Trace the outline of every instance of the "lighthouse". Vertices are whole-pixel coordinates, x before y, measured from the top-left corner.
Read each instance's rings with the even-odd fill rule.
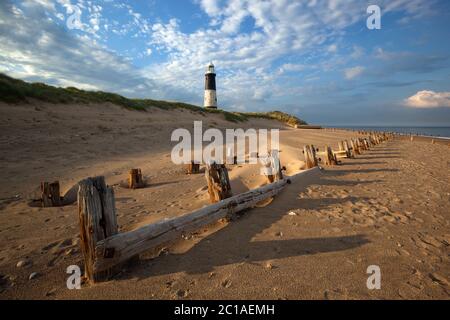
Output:
[[[206,108],[217,109],[216,83],[215,78],[216,76],[213,63],[211,62],[207,67],[207,69],[205,75],[205,84],[204,103],[204,107]]]

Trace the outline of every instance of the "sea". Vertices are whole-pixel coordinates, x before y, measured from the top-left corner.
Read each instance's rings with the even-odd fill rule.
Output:
[[[442,138],[450,139],[450,127],[394,127],[360,126],[331,126],[329,127],[337,128],[355,130],[373,131],[388,132],[392,132],[400,134],[411,135],[409,134],[415,135],[431,137]]]

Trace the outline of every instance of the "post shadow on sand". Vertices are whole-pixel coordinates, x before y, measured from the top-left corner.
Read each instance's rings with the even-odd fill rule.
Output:
[[[155,276],[184,272],[191,274],[199,274],[213,271],[215,267],[238,263],[259,264],[263,261],[282,258],[348,250],[360,247],[370,242],[364,234],[330,237],[304,238],[299,234],[297,239],[290,239],[284,240],[274,235],[272,240],[254,241],[254,237],[269,228],[286,214],[286,209],[276,209],[276,205],[272,207],[256,208],[248,212],[237,221],[231,223],[222,229],[199,240],[187,251],[183,253],[162,255],[156,258],[147,258],[144,253],[139,261],[127,267],[129,272],[123,273],[115,278],[117,281],[133,278],[143,279]],[[273,205],[279,202],[285,203],[287,207],[311,209],[321,209],[341,203],[350,202],[354,203],[363,200],[370,200],[366,197],[324,198],[319,199],[303,198],[298,198],[298,194],[304,191],[305,186],[296,187],[292,186],[274,199]],[[313,183],[317,185],[355,186],[362,184],[378,183],[382,180],[358,181],[341,181],[328,179],[329,177],[343,175],[351,173],[369,173],[398,172],[399,169],[347,169],[329,170],[317,181]],[[392,155],[400,154],[391,149],[375,149],[355,159],[367,160],[389,158],[400,158]],[[349,161],[349,165],[385,164],[379,161],[355,162]],[[221,250],[226,243],[226,250]]]
[[[388,162],[382,161],[373,161],[361,162],[357,162],[351,161],[353,162],[345,162],[340,164],[339,166],[342,167],[358,165],[372,165],[385,164]],[[358,156],[357,159],[365,159],[363,158]]]
[[[372,155],[380,156],[384,156],[388,155],[386,156],[396,155],[400,155],[400,153],[396,152],[378,152],[376,153],[368,153],[367,155],[371,156]]]
[[[322,179],[320,185],[335,186],[345,186],[354,187],[354,186],[370,184],[379,183],[383,182],[383,181],[378,179],[376,180],[353,181],[346,181],[327,179]]]
[[[353,169],[350,169],[346,170],[334,170],[333,169],[332,174],[337,176],[350,174],[351,173],[378,173],[397,172],[401,170],[397,169]]]
[[[401,159],[401,157],[397,156],[366,156],[362,157],[358,157],[358,159],[365,160],[383,159]]]
[[[399,149],[392,148],[380,147],[375,148],[377,149],[369,150],[369,152],[385,151],[392,151],[397,152],[398,150]]]
[[[371,160],[378,159],[382,159],[386,158],[387,159],[396,158],[400,158],[401,157],[397,157],[401,154],[395,149],[385,149],[387,150],[379,149],[374,149],[376,150],[371,150],[367,152],[365,152],[362,156],[358,155],[356,159]]]
[[[317,199],[299,199],[298,193],[305,191],[305,187],[295,188],[293,184],[289,190],[285,189],[283,193],[273,200],[274,207],[256,208],[246,213],[241,218],[195,243],[188,251],[181,254],[172,254],[162,255],[156,258],[146,258],[144,253],[138,262],[128,267],[128,272],[122,274],[115,278],[117,281],[133,278],[143,279],[155,276],[183,272],[190,274],[198,274],[210,272],[216,267],[230,264],[241,263],[258,264],[262,261],[275,259],[354,249],[370,242],[365,235],[361,234],[345,236],[331,237],[303,238],[300,233],[297,239],[284,240],[272,234],[273,240],[257,241],[253,240],[255,236],[263,232],[287,214],[285,209],[277,211],[276,202],[283,203],[288,207],[303,208],[322,208],[349,201],[355,202],[362,199],[356,197]],[[226,249],[221,250],[226,244]]]

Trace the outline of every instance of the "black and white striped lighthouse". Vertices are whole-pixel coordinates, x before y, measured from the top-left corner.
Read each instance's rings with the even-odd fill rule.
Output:
[[[211,62],[207,67],[207,69],[205,75],[205,86],[204,103],[204,107],[206,108],[210,108],[217,109],[216,83],[215,78],[216,76],[213,63]]]

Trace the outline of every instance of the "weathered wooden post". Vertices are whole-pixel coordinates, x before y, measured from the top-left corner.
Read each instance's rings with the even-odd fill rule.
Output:
[[[376,146],[376,142],[374,136],[371,134],[369,137],[370,144],[374,146],[375,144]]]
[[[334,155],[332,150],[331,147],[330,147],[326,145],[325,148],[324,156],[325,158],[325,164],[328,165],[333,166],[331,165],[336,165],[338,164],[336,156]]]
[[[317,151],[318,153],[319,149],[314,147],[314,145],[310,145],[310,149],[313,157],[315,167],[316,166],[320,165],[319,164],[319,160],[320,161],[322,160],[317,157]]]
[[[132,189],[141,188],[145,187],[145,183],[143,179],[141,169],[132,169],[129,171],[128,184],[129,188]]]
[[[186,174],[198,174],[200,171],[200,164],[193,161],[191,161],[191,162],[185,165]]]
[[[363,153],[362,151],[366,150],[365,146],[363,142],[362,138],[357,138],[357,143],[360,150],[361,155]]]
[[[355,142],[359,150],[359,153],[362,154],[362,151],[365,150],[365,147],[363,146],[361,138],[360,139],[359,137],[355,139]]]
[[[286,169],[282,167],[281,166],[280,160],[278,154],[278,150],[271,150],[270,154],[266,157],[264,158],[260,158],[263,167],[262,169],[265,175],[267,176],[269,183],[273,183],[273,182],[282,180],[283,178],[282,169]]]
[[[118,233],[117,219],[115,209],[114,192],[112,188],[106,185],[104,177],[100,177],[90,178],[80,181],[78,193],[78,208],[80,228],[80,244],[84,259],[85,270],[84,275],[91,282],[95,282],[107,279],[116,273],[118,266],[107,269],[100,272],[96,272],[95,265],[98,257],[109,258],[114,257],[115,249],[105,248],[100,253],[95,249],[98,242]]]
[[[351,143],[352,149],[355,155],[357,155],[361,154],[358,146],[356,141],[353,139],[351,139]]]
[[[226,164],[233,165],[237,165],[237,156],[233,154],[233,151],[231,147],[228,147],[227,150]]]
[[[352,158],[353,156],[351,148],[349,145],[347,140],[344,140],[343,143],[344,151],[345,149],[348,158]]]
[[[41,182],[41,199],[42,207],[51,207],[60,206],[61,204],[60,188],[59,181],[56,181],[52,183],[46,182]]]
[[[325,146],[328,156],[330,160],[330,165],[338,165],[339,163],[336,156],[333,152],[333,148],[332,150],[330,146]]]
[[[217,164],[215,162],[206,165],[205,175],[208,185],[208,191],[210,198],[211,203],[215,203],[230,197],[232,196],[232,192],[228,174],[228,170],[224,164]]]
[[[313,152],[310,145],[305,145],[304,148],[303,152],[305,157],[306,168],[309,169],[314,167],[317,166],[317,162],[313,154]]]

